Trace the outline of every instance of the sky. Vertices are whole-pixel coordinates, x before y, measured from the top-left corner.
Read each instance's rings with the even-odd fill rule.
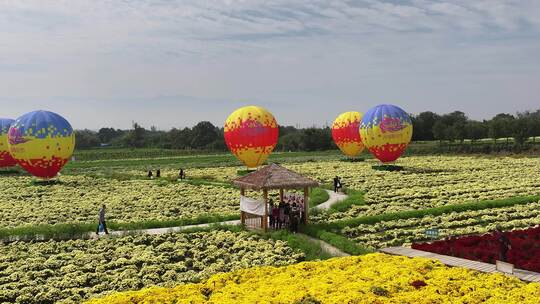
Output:
[[[77,129],[98,129],[102,127],[129,128],[134,120],[147,128],[152,126],[165,130],[175,127],[189,127],[204,119],[221,126],[231,112],[244,105],[259,105],[271,111],[280,125],[321,126],[331,124],[337,115],[346,111],[366,112],[369,108],[382,103],[396,104],[412,114],[428,110],[440,113],[461,110],[473,119],[487,119],[500,112],[511,113],[540,109],[540,0],[420,0],[398,1],[353,0],[349,1],[259,0],[155,0],[0,0],[0,117],[15,118],[29,111],[44,109],[61,114]]]

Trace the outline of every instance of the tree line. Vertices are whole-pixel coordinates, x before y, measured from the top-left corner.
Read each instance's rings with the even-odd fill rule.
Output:
[[[495,140],[499,138],[513,138],[516,145],[523,145],[529,137],[540,136],[540,110],[521,112],[514,115],[503,113],[499,114],[488,120],[480,121],[469,119],[464,112],[458,111],[440,115],[436,113],[428,111],[411,116],[413,127],[413,141],[437,141],[462,142],[466,139],[473,141],[481,139],[490,138]],[[190,128],[174,128],[168,131],[158,130],[154,127],[147,129],[135,122],[130,130],[123,130],[111,128],[102,128],[98,131],[86,130],[76,130],[77,148],[82,149],[103,146],[138,148],[158,148],[169,149],[223,151],[227,150],[223,134],[223,128],[215,126],[210,122],[203,121]],[[314,151],[327,150],[336,148],[331,136],[331,130],[329,126],[322,127],[298,128],[291,126],[280,126],[277,151]]]

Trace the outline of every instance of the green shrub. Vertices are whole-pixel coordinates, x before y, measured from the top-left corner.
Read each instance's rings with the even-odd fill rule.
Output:
[[[429,215],[435,215],[433,216],[454,212],[461,212],[494,208],[498,208],[533,202],[540,200],[540,195],[535,196],[517,197],[499,200],[490,200],[450,205],[439,207],[418,210],[414,210],[383,214],[371,216],[367,216],[344,220],[340,220],[329,223],[318,224],[323,229],[331,231],[337,231],[345,227],[352,226],[357,226],[363,224],[373,224],[385,221],[423,217]]]
[[[95,223],[72,223],[49,225],[31,225],[12,228],[0,228],[0,240],[7,241],[18,239],[23,240],[28,240],[37,238],[42,239],[62,239],[83,238],[87,236],[89,232],[95,232],[97,227],[97,222]],[[151,220],[140,222],[135,222],[119,223],[112,221],[107,221],[107,226],[109,230],[124,231],[140,230],[144,229],[176,227],[220,222],[240,219],[238,215],[231,215],[227,216],[217,215],[203,215],[195,218],[186,218],[182,219],[161,221],[157,220]]]

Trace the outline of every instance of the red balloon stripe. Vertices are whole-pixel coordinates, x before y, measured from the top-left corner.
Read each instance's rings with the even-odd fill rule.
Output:
[[[378,159],[383,163],[390,162],[394,161],[400,157],[407,147],[408,145],[406,142],[401,144],[386,144],[382,146],[377,146],[369,147],[368,150]]]
[[[0,151],[0,167],[9,167],[14,166],[17,164],[16,160],[14,160],[9,152],[5,151]]]
[[[19,165],[31,174],[37,177],[44,178],[54,178],[57,174],[70,159],[66,159],[55,157],[54,156],[51,160],[39,159],[23,160],[19,160]]]
[[[352,122],[346,126],[341,128],[332,128],[332,136],[336,144],[351,143],[355,143],[361,141],[359,130],[360,121],[356,121]]]
[[[251,148],[259,148],[271,146],[273,147],[276,143],[278,138],[279,130],[277,127],[264,126],[255,120],[249,120],[242,122],[240,127],[228,131],[224,133],[225,140],[230,150],[233,152],[240,150]]]

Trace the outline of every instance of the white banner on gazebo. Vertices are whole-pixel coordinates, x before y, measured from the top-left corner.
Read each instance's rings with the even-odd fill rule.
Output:
[[[247,213],[264,216],[265,214],[265,205],[264,200],[258,200],[252,199],[241,195],[240,200],[240,210]]]

